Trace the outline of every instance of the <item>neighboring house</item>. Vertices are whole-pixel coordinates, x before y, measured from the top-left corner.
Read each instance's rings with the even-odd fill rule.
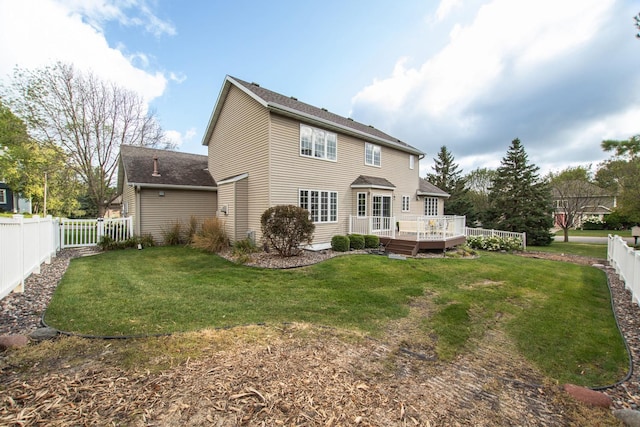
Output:
[[[396,229],[397,224],[391,224],[392,219],[398,220],[403,216],[443,215],[446,193],[424,182],[419,176],[419,160],[425,156],[422,151],[373,127],[310,105],[242,80],[226,76],[202,141],[208,148],[209,170],[217,184],[218,216],[224,217],[231,240],[240,240],[252,235],[260,240],[260,217],[267,208],[277,205],[296,205],[307,208],[316,227],[313,242],[315,248],[329,247],[332,236],[351,232],[376,233]]]
[[[172,151],[124,145],[120,148],[120,162],[118,182],[118,188],[122,198],[122,216],[133,216],[135,234],[142,235],[151,234],[157,242],[163,242],[163,231],[176,221],[186,224],[192,216],[200,220],[214,216],[217,209],[215,182],[207,170],[207,157],[203,155],[189,154]]]
[[[567,225],[571,228],[578,228],[582,227],[583,223],[588,220],[606,221],[606,216],[612,212],[617,206],[616,196],[610,194],[605,190],[595,185],[587,183],[581,183],[578,185],[569,185],[560,189],[556,188],[552,188],[553,203],[554,209],[554,225],[561,228]],[[572,220],[572,224],[566,223]]]
[[[31,200],[22,197],[18,194],[12,191],[6,183],[0,181],[0,212],[21,213],[32,214],[32,207]]]

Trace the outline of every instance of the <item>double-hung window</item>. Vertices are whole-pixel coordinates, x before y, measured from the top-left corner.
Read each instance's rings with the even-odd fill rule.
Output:
[[[403,195],[402,198],[402,212],[409,212],[410,210],[410,196],[407,195]]]
[[[310,190],[301,190],[299,192],[299,206],[309,211],[312,222],[317,223],[328,223],[337,222],[337,213],[338,209],[337,202],[338,199],[336,191]]]
[[[6,189],[0,189],[0,204],[7,204]]]
[[[362,192],[358,192],[357,195],[357,216],[360,217],[366,217],[367,215],[367,193]]]
[[[434,197],[426,197],[425,200],[425,207],[424,214],[427,216],[437,216],[438,214],[438,198]]]
[[[300,124],[300,155],[302,156],[315,158],[333,161],[337,161],[337,135],[334,133]]]
[[[367,165],[381,167],[381,147],[377,145],[369,143],[365,143],[365,164]]]

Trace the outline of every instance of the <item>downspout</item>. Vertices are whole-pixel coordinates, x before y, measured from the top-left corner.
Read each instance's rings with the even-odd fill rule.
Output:
[[[140,197],[141,187],[137,184],[134,188],[136,208],[135,222],[134,229],[138,236],[142,236],[141,228],[141,216],[142,212],[141,201],[141,195]]]

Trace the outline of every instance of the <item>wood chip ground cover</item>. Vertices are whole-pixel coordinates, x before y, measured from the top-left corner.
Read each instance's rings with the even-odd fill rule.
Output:
[[[412,343],[411,330],[403,334],[401,325],[392,326],[386,337],[374,340],[350,332],[299,324],[275,326],[254,326],[190,334],[188,341],[181,337],[153,338],[168,349],[167,354],[150,355],[148,360],[128,362],[122,359],[128,345],[126,341],[86,343],[79,338],[64,338],[48,345],[40,356],[29,355],[28,350],[14,352],[2,359],[0,425],[58,426],[96,425],[150,426],[329,426],[352,425],[372,426],[507,425],[529,426],[546,425],[619,425],[609,411],[582,406],[569,399],[558,384],[549,383],[514,350],[511,342],[500,332],[492,330],[474,345],[475,349],[446,364],[425,356],[427,347],[402,350],[407,342]],[[84,345],[92,348],[82,357],[78,357],[77,350]]]

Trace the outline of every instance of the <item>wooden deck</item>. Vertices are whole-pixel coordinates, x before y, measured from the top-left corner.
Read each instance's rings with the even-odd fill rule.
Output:
[[[407,239],[382,237],[380,239],[381,244],[384,245],[386,252],[405,255],[414,256],[421,250],[443,250],[463,244],[467,241],[465,236],[456,236],[440,240],[425,240],[419,241]]]

